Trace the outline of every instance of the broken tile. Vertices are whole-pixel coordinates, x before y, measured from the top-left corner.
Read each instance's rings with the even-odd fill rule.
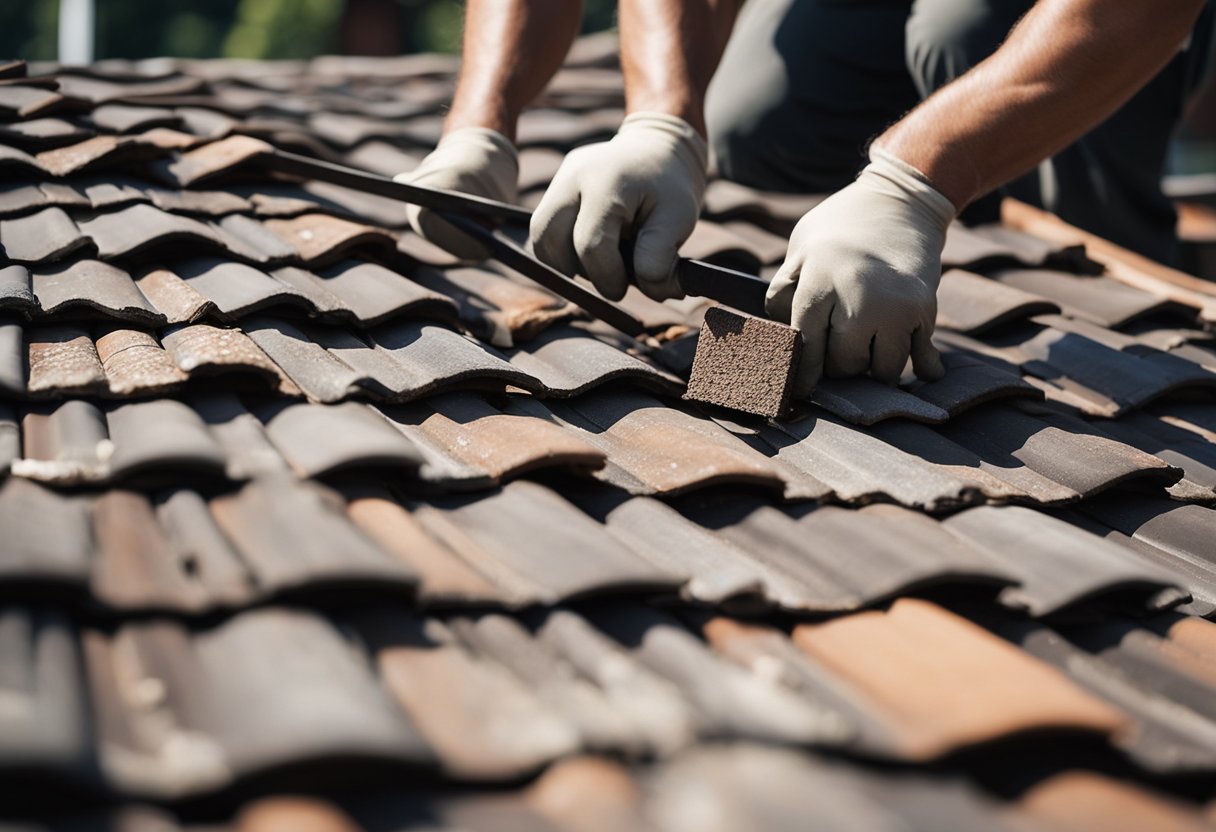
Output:
[[[142,293],[167,320],[169,324],[191,323],[217,311],[215,304],[202,295],[199,291],[177,275],[166,269],[154,269],[137,278],[136,283]]]
[[[1006,398],[1025,398],[1035,400],[1043,398],[1042,392],[1022,379],[1020,375],[1002,369],[965,350],[948,348],[940,351],[946,373],[943,378],[932,382],[914,381],[907,387],[916,397],[940,408],[952,417],[985,403]]]
[[[107,378],[110,392],[117,396],[148,395],[167,392],[184,383],[187,377],[176,365],[171,357],[161,346],[153,335],[144,331],[115,329],[98,338],[96,342],[96,348]]]
[[[210,143],[184,153],[164,169],[172,183],[180,187],[190,187],[206,179],[229,171],[273,150],[272,146],[258,139],[246,136],[230,136]]]

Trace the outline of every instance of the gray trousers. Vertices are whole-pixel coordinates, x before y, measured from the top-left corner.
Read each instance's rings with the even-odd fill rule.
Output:
[[[747,0],[708,93],[706,111],[712,151],[722,177],[765,190],[831,192],[850,182],[865,162],[867,143],[921,100],[994,52],[1034,0]],[[1171,142],[1188,99],[1206,70],[1213,26],[1213,9],[1208,5],[1189,44],[1151,82],[1105,122],[1030,173],[1000,191],[1052,211],[1068,221],[1168,264],[1177,258],[1176,215],[1160,184]],[[968,213],[974,220],[995,219],[996,194],[978,202]]]

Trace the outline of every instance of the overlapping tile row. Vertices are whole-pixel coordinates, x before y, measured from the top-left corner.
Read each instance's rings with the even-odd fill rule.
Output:
[[[1159,617],[1146,627],[1118,618],[1096,625],[1000,624],[993,630],[929,601],[902,599],[889,608],[785,628],[696,612],[680,615],[635,605],[549,608],[524,617],[484,612],[438,618],[378,606],[330,614],[276,607],[251,611],[203,629],[153,618],[102,630],[35,606],[6,608],[0,618],[14,695],[23,706],[4,713],[6,742],[0,765],[11,778],[50,774],[73,786],[137,798],[174,799],[221,793],[239,782],[271,781],[277,771],[342,761],[350,778],[380,779],[406,771],[437,774],[468,783],[515,779],[575,753],[606,753],[632,761],[675,759],[707,741],[747,741],[839,752],[904,765],[949,759],[963,752],[1000,754],[1000,745],[1016,740],[1051,747],[1054,735],[1125,753],[1138,764],[1161,773],[1212,772],[1214,624],[1191,617]]]
[[[408,230],[401,204],[341,187],[268,175],[258,158],[276,147],[389,175],[413,167],[436,141],[456,65],[444,56],[392,60],[330,59],[279,64],[173,61],[0,69],[0,629],[0,769],[45,817],[63,787],[99,802],[98,828],[540,829],[703,828],[1198,828],[1216,769],[1216,624],[1216,454],[1210,297],[1106,270],[1099,252],[997,226],[950,229],[936,338],[950,373],[938,383],[826,380],[793,420],[763,423],[680,402],[705,301],[654,302],[632,291],[621,304],[649,334],[627,339],[502,265],[460,263]],[[534,205],[568,148],[612,134],[624,107],[611,43],[582,41],[553,87],[520,124],[522,204]],[[789,230],[818,197],[765,193],[715,180],[684,254],[768,275],[780,264]],[[210,798],[303,792],[258,800],[197,815]]]
[[[60,492],[16,476],[0,487],[0,527],[8,544],[0,555],[0,595],[14,599],[33,588],[82,613],[110,618],[155,612],[186,616],[239,610],[274,599],[328,604],[394,597],[409,605],[446,611],[476,605],[515,610],[596,596],[628,596],[754,612],[837,613],[866,608],[915,592],[960,591],[1037,618],[1069,614],[1094,603],[1128,612],[1180,608],[1205,614],[1213,610],[1216,562],[1205,543],[1216,530],[1216,509],[1161,501],[1126,517],[1118,497],[1093,503],[1083,514],[1051,515],[1018,506],[977,506],[940,521],[895,505],[776,507],[759,493],[708,491],[665,502],[583,479],[519,480],[489,491],[442,496],[368,484],[368,477],[342,477],[329,487],[289,477],[276,453],[248,442],[247,466],[263,466],[254,480],[202,494],[161,477],[161,488],[145,492],[116,488],[97,493]],[[538,457],[490,459],[507,465],[546,465],[563,472],[593,469],[605,462],[594,446],[565,438]],[[383,443],[373,461],[397,469],[416,470],[426,462],[414,445]],[[222,466],[223,460],[198,448],[182,450],[182,464]],[[228,436],[252,435],[251,425],[233,425]],[[300,452],[293,464],[329,462]],[[350,440],[372,448],[375,438]]]

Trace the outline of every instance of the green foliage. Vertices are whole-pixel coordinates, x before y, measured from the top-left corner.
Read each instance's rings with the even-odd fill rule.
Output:
[[[190,57],[300,58],[338,50],[343,0],[96,0],[96,54],[98,58],[141,58],[165,55]],[[57,48],[58,0],[0,0],[0,57],[18,57],[33,60],[54,60]],[[459,48],[463,11],[463,0],[395,0],[402,7],[402,44],[405,51],[455,51]],[[612,0],[586,0],[585,31],[596,31],[613,25],[616,3]]]
[[[240,0],[235,24],[224,40],[223,56],[238,58],[306,58],[318,54],[336,51],[343,4],[342,0]]]

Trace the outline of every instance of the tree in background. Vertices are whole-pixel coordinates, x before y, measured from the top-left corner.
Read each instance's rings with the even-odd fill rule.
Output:
[[[164,55],[187,57],[299,58],[325,53],[390,54],[419,51],[454,51],[458,48],[463,5],[459,0],[174,0],[170,3],[153,0],[96,0],[96,54],[98,58],[144,58]],[[0,55],[37,60],[55,60],[59,0],[11,0],[0,3]],[[585,32],[611,27],[616,4],[610,0],[586,0]]]

